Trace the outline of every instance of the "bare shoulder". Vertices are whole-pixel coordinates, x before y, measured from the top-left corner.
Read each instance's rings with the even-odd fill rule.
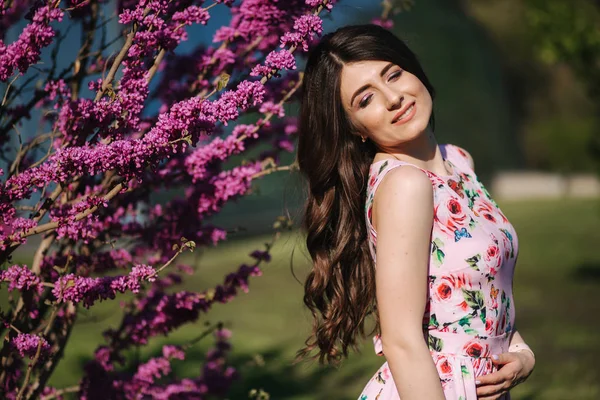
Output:
[[[466,159],[468,163],[472,170],[474,170],[474,163],[473,159],[471,155],[467,150],[462,147],[455,145],[450,145],[452,146]]]
[[[386,174],[381,183],[374,200],[377,206],[374,210],[380,210],[385,209],[386,218],[377,218],[378,211],[375,211],[374,220],[380,219],[389,221],[400,216],[409,217],[415,217],[419,215],[426,216],[428,210],[432,210],[433,198],[433,188],[430,180],[424,172],[417,168],[408,165],[395,168]]]
[[[421,196],[427,196],[433,193],[432,185],[430,180],[424,172],[419,169],[409,165],[405,165],[394,169],[387,173],[380,184],[378,192],[381,198],[392,196],[408,197]]]

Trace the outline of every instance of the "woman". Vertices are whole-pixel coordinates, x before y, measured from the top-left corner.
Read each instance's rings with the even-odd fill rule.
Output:
[[[387,360],[366,385],[359,399],[431,399],[510,399],[508,390],[530,376],[536,360],[515,327],[512,281],[518,246],[515,230],[478,180],[469,153],[455,145],[438,145],[434,135],[433,88],[414,55],[399,38],[377,25],[347,26],[325,36],[311,52],[305,68],[299,124],[298,164],[310,187],[302,221],[314,267],[306,280],[304,301],[314,315],[313,333],[297,356],[299,360],[317,347],[320,362],[338,363],[351,347],[358,350],[358,338],[365,335],[365,318],[373,311],[375,318],[375,350]]]

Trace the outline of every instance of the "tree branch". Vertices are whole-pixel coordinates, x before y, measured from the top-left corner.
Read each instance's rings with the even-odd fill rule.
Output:
[[[102,97],[107,89],[112,86],[112,82],[120,65],[133,43],[134,38],[138,28],[137,24],[134,24],[131,31],[127,36],[125,43],[116,57],[107,75],[103,80],[101,89],[97,93],[95,97],[94,102],[99,101]],[[151,10],[150,8],[146,8],[143,13],[145,17]]]
[[[22,234],[21,237],[27,237],[44,232],[58,228],[59,223],[55,221],[40,225]],[[105,201],[109,201],[114,197],[125,187],[125,183],[119,183],[108,192],[103,198]],[[96,211],[100,207],[94,206],[89,208],[78,214],[74,218],[75,222],[85,218]],[[10,246],[18,245],[20,242],[13,242]]]

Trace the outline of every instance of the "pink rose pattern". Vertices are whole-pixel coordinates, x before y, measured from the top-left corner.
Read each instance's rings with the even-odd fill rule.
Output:
[[[491,361],[491,355],[507,351],[515,319],[512,289],[512,282],[518,250],[518,242],[515,230],[471,168],[465,153],[460,147],[448,144],[439,146],[443,156],[453,168],[451,176],[439,176],[427,170],[422,170],[431,180],[434,190],[434,218],[431,236],[431,252],[428,270],[428,301],[423,318],[423,333],[439,375],[446,399],[459,400],[477,400],[475,378],[493,372],[496,368]],[[375,263],[377,234],[371,223],[373,198],[378,185],[387,172],[397,167],[411,164],[393,159],[371,164],[365,208],[365,217],[369,232],[369,246]],[[369,381],[358,400],[398,400],[398,394],[386,361]],[[383,355],[380,335],[373,337],[376,354]],[[510,399],[509,393],[503,399]]]

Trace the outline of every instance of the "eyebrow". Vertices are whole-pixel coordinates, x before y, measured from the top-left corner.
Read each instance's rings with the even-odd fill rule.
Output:
[[[353,95],[351,99],[350,106],[353,106],[354,99],[361,93],[373,85],[369,84],[366,84],[362,86],[353,94]],[[395,65],[393,64],[395,63],[388,63],[380,72],[380,77],[383,77],[388,70]]]

